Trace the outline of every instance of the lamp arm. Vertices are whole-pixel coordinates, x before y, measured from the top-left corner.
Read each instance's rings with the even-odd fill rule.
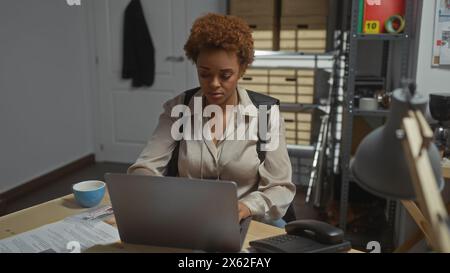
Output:
[[[431,230],[431,234],[427,237],[432,248],[437,251],[450,253],[450,237],[449,220],[447,212],[439,190],[436,181],[428,154],[428,146],[433,135],[421,111],[417,110],[410,110],[407,116],[403,119],[402,126],[404,133],[402,143],[407,160],[414,188],[420,208],[426,218],[429,222]]]

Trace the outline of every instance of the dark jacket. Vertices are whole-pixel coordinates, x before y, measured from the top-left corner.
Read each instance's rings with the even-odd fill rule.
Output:
[[[155,52],[153,44],[143,12],[140,0],[132,0],[125,10],[124,23],[123,59],[122,74],[122,78],[127,79],[132,79],[132,87],[150,86],[154,83],[155,65]]]

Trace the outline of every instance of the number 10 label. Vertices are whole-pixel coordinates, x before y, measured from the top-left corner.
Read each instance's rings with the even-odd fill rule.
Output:
[[[370,34],[376,34],[380,33],[379,22],[380,21],[366,21],[364,25],[364,32]]]

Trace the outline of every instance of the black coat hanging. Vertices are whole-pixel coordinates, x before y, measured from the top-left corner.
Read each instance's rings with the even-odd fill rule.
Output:
[[[144,15],[140,0],[132,0],[127,7],[125,11],[124,21],[123,52],[122,77],[124,79],[132,79],[132,87],[150,86],[153,85],[155,72],[155,52],[152,40]]]

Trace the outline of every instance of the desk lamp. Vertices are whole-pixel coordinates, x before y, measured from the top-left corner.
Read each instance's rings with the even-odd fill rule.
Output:
[[[433,133],[429,127],[423,115],[427,102],[427,98],[415,93],[415,84],[410,84],[393,92],[391,108],[386,124],[367,135],[360,144],[350,165],[350,170],[356,182],[367,191],[384,198],[400,200],[417,200],[426,218],[429,222],[431,237],[429,243],[435,251],[450,252],[450,241],[449,222],[446,210],[440,194],[444,184],[441,168],[441,159],[437,148],[431,141],[433,137]]]

